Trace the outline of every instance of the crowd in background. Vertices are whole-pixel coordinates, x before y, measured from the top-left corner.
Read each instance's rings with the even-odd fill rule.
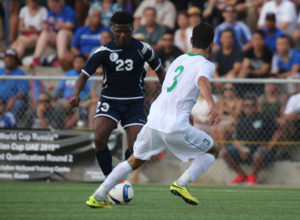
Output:
[[[190,40],[193,27],[202,21],[210,23],[215,29],[214,43],[210,58],[216,67],[214,78],[299,78],[300,56],[300,1],[280,0],[197,0],[184,1],[176,0],[129,0],[125,1],[101,0],[28,0],[26,1],[10,1],[9,5],[10,49],[3,51],[5,67],[0,68],[0,75],[26,75],[18,66],[26,56],[32,57],[27,65],[33,68],[42,65],[60,67],[66,72],[64,76],[78,76],[86,60],[98,47],[107,43],[113,38],[110,28],[110,18],[117,10],[128,10],[135,17],[133,36],[150,44],[160,58],[165,71],[176,57],[191,50]],[[233,181],[255,183],[257,174],[267,157],[272,159],[277,152],[272,144],[254,144],[250,151],[242,141],[276,141],[293,138],[299,128],[299,119],[300,88],[294,85],[260,84],[234,84],[214,83],[213,88],[214,98],[217,104],[220,120],[218,124],[210,127],[206,119],[207,105],[201,95],[192,112],[194,125],[210,133],[217,140],[226,140],[218,143],[223,150],[223,156],[230,167],[240,175]],[[71,97],[75,82],[71,80],[61,81],[53,95],[43,89],[34,94],[35,89],[31,94],[35,99],[29,99],[30,88],[35,88],[38,81],[30,84],[26,81],[0,81],[0,127],[12,127],[49,128],[56,129],[71,128],[80,125],[93,129],[93,116],[100,92],[99,82],[88,83],[80,98],[84,101],[78,112],[68,109],[61,112],[60,106],[66,106]],[[148,108],[159,92],[159,83],[150,82],[146,84],[145,101]],[[247,177],[238,164],[242,161],[254,162],[253,177]],[[48,57],[44,54],[49,45],[56,49],[56,56]],[[101,66],[94,75],[102,75]],[[154,76],[148,69],[148,77]],[[47,85],[39,85],[39,88],[47,88]],[[240,160],[232,161],[233,156]],[[0,36],[2,43],[5,36]],[[240,155],[235,151],[240,148]],[[31,104],[37,107],[30,109]],[[288,151],[283,149],[283,154]],[[2,11],[4,5],[2,0]]]

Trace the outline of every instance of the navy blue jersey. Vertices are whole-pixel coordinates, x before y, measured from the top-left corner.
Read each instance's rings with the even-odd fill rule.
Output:
[[[138,99],[143,97],[144,78],[146,74],[144,67],[145,60],[149,64],[152,69],[156,71],[160,67],[161,63],[159,59],[155,54],[150,45],[132,38],[131,46],[127,48],[120,48],[115,45],[114,41],[98,48],[91,56],[86,63],[82,71],[85,75],[91,76],[100,65],[102,65],[104,73],[103,85],[101,95],[106,98],[115,99]]]

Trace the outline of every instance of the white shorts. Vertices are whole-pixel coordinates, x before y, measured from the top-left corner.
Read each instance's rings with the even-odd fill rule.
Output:
[[[168,148],[176,157],[185,162],[207,152],[213,145],[213,141],[212,137],[207,134],[203,131],[190,126],[186,131],[167,134],[158,131],[150,128],[146,126],[144,126],[138,135],[133,148],[134,153],[134,157],[143,160],[149,160],[153,156],[158,154]]]

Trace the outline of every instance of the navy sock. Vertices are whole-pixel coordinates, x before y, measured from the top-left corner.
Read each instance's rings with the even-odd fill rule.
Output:
[[[99,150],[95,149],[95,153],[97,161],[102,170],[102,171],[105,176],[109,175],[112,170],[112,156],[110,151],[106,145],[106,148],[102,150]]]
[[[132,153],[129,149],[128,147],[125,152],[125,160],[126,160],[130,157]]]

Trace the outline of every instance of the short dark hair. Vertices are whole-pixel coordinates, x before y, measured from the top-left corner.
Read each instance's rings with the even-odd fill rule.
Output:
[[[132,24],[134,20],[133,16],[127,11],[119,11],[115,12],[111,18],[111,21],[112,25],[115,24]]]
[[[235,38],[235,34],[233,30],[231,28],[227,28],[222,31],[220,36],[222,36],[223,33],[227,32],[231,33],[233,38]]]
[[[146,11],[151,10],[155,13],[156,16],[157,12],[155,8],[153,7],[146,7],[143,12],[145,13]]]
[[[167,34],[168,35],[172,35],[174,38],[174,31],[169,29],[167,29],[164,33],[163,35]]]
[[[244,95],[243,99],[244,101],[249,100],[253,101],[256,105],[257,101],[257,97],[254,93],[248,92]]]
[[[256,34],[260,35],[263,39],[265,39],[265,35],[263,31],[261,30],[255,30],[252,35]]]
[[[201,23],[195,26],[193,30],[192,37],[192,46],[196,48],[203,49],[207,49],[213,40],[214,36],[214,31],[213,27],[209,24],[204,22],[201,22]]]
[[[76,58],[80,58],[84,60],[84,63],[87,59],[87,57],[83,54],[79,54],[75,56],[74,59],[75,61]]]
[[[284,39],[288,40],[289,44],[292,45],[292,41],[290,37],[287,35],[281,35],[283,36],[279,36],[277,39],[277,40],[280,39]]]

